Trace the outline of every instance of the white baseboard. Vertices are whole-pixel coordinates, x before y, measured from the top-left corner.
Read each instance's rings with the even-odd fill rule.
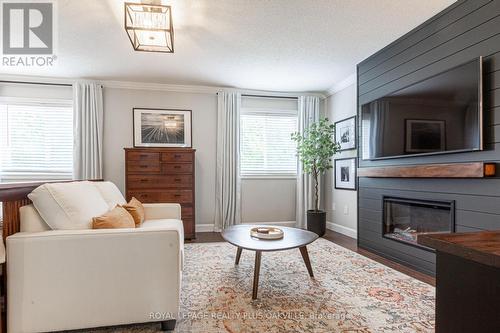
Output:
[[[245,222],[241,224],[261,224],[272,225],[287,226],[291,227],[295,226],[296,221],[280,221],[276,222]],[[196,232],[212,232],[216,231],[215,226],[214,224],[196,224],[195,226]]]
[[[215,228],[215,225],[213,224],[196,224],[195,227],[196,232],[213,232]]]
[[[350,228],[331,222],[326,221],[326,228],[333,231],[337,232],[352,238],[357,239],[357,231],[354,229]]]
[[[296,221],[279,221],[275,222],[249,222],[244,224],[259,224],[274,225],[278,225],[290,227],[294,227],[296,223]]]

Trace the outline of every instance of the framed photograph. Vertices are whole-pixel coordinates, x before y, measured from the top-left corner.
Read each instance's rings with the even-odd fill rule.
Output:
[[[355,116],[336,122],[335,123],[335,142],[340,143],[340,151],[356,149],[356,116]]]
[[[405,119],[405,153],[428,153],[446,150],[446,122],[443,120],[431,120]]]
[[[192,147],[191,110],[159,109],[133,108],[134,147]]]
[[[335,181],[335,189],[356,190],[356,158],[345,158],[343,159],[337,159],[334,161]]]

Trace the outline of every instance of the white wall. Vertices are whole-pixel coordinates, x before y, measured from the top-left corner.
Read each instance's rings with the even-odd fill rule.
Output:
[[[255,222],[268,222],[291,221],[295,221],[296,179],[242,179],[241,188],[242,212],[242,222],[246,223]]]
[[[47,85],[25,84],[1,83],[0,86],[0,97],[34,98],[59,99],[63,99],[65,100],[72,99],[72,86]]]
[[[214,225],[215,209],[216,146],[216,126],[217,98],[216,94],[186,93],[110,88],[104,88],[104,178],[113,181],[124,192],[125,188],[124,161],[124,147],[133,147],[132,122],[132,108],[137,107],[168,108],[188,109],[192,110],[193,146],[196,150],[196,225]],[[242,179],[242,216],[243,222],[264,222],[295,221],[295,179]]]
[[[336,231],[352,237],[356,237],[357,223],[357,191],[343,190],[337,190],[334,188],[333,169],[325,176],[324,198],[324,202],[327,213],[327,220],[329,222],[329,227]],[[327,98],[326,103],[326,116],[333,122],[335,122],[356,115],[356,85],[355,83]],[[348,158],[357,156],[357,149],[338,153],[334,158]]]

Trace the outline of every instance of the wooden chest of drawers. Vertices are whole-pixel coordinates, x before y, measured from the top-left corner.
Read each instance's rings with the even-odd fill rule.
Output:
[[[180,203],[182,208],[182,218],[184,226],[185,238],[190,239],[195,238],[195,150],[190,148],[125,148],[126,178],[126,196],[128,201],[134,196],[140,201],[146,203]]]

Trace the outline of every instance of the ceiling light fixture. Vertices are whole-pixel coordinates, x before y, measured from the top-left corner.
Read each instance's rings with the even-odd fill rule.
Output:
[[[174,37],[171,6],[151,4],[135,3],[125,2],[125,28],[135,51],[161,52],[170,53],[174,53]]]

